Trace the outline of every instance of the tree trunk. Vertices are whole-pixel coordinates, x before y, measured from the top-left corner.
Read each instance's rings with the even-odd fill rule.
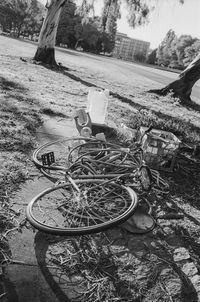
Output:
[[[160,95],[165,95],[170,92],[172,92],[174,97],[179,97],[182,103],[186,103],[191,102],[191,98],[190,98],[193,86],[200,78],[200,53],[188,66],[179,76],[179,79],[176,80],[169,84],[165,87],[159,90],[150,90],[150,92],[152,92],[156,93]]]
[[[43,23],[39,38],[38,47],[36,53],[34,57],[34,60],[43,62],[44,63],[52,65],[57,65],[55,59],[55,44],[58,25],[61,9],[64,4],[67,0],[49,0],[46,5],[47,9],[47,13]]]

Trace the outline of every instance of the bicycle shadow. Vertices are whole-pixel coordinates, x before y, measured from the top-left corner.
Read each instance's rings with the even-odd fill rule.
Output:
[[[34,242],[35,244],[35,253],[38,265],[42,274],[44,277],[47,283],[54,293],[58,301],[62,302],[64,301],[69,302],[71,301],[68,297],[66,293],[62,290],[58,283],[57,283],[53,277],[53,275],[52,271],[48,268],[48,263],[46,263],[46,254],[48,249],[49,243],[45,234],[40,232],[37,232]]]
[[[193,284],[188,276],[184,273],[179,265],[174,260],[169,248],[171,243],[175,248],[182,246],[183,243],[179,235],[175,233],[169,236],[163,233],[159,227],[153,231],[143,235],[139,234],[131,234],[125,230],[123,230],[124,235],[123,235],[126,239],[126,244],[128,253],[132,254],[137,259],[141,262],[141,266],[151,268],[146,276],[147,280],[145,286],[145,291],[140,293],[137,301],[141,301],[146,295],[146,293],[150,291],[155,292],[156,284],[162,283],[166,283],[171,289],[170,295],[175,296],[179,296],[182,302],[188,302],[186,301],[194,302],[198,302],[198,294]],[[167,287],[164,286],[166,292],[168,291]],[[154,296],[153,300],[149,299],[153,302],[155,298]]]
[[[11,252],[9,245],[7,241],[1,239],[0,246],[0,252],[1,250],[0,259],[2,273],[0,275],[0,299],[3,299],[3,301],[12,302],[19,302],[19,299],[17,290],[16,285],[11,279],[9,273],[9,261],[6,260],[9,259],[10,259],[12,255]]]
[[[190,279],[186,276],[165,247],[165,243],[168,243],[168,238],[165,238],[163,234],[159,236],[159,230],[150,232],[144,235],[138,234],[132,234],[123,229],[119,226],[111,229],[104,233],[100,233],[92,235],[86,235],[74,237],[61,237],[48,235],[38,232],[35,238],[35,249],[37,261],[41,271],[46,281],[54,293],[59,302],[63,301],[70,302],[74,301],[78,302],[93,301],[88,298],[94,298],[97,293],[90,291],[90,287],[94,286],[95,282],[99,281],[98,293],[106,295],[108,290],[107,285],[111,286],[116,299],[122,299],[119,301],[130,301],[135,302],[142,301],[148,293],[152,294],[154,300],[158,290],[161,296],[162,292],[158,287],[160,280],[164,278],[166,284],[170,286],[176,283],[179,289],[176,294],[180,296],[183,301],[188,301],[188,296],[191,302],[197,302],[198,298],[196,290]],[[75,273],[80,275],[77,283],[73,283],[71,276]],[[51,269],[53,262],[59,269],[56,271]],[[67,265],[63,265],[58,259],[63,258]],[[56,248],[55,253],[49,253],[49,248],[52,251],[56,244]],[[174,236],[175,245],[180,245]],[[62,276],[65,275],[64,282],[62,284]],[[111,296],[107,296],[107,301],[111,300]],[[67,256],[72,255],[69,262]],[[104,301],[105,296],[102,296],[102,300],[98,301]],[[94,294],[90,297],[86,293]],[[104,280],[101,287],[101,281],[97,280]],[[52,259],[46,259],[51,255]],[[87,272],[86,276],[83,272]],[[166,271],[165,275],[162,274]]]
[[[103,296],[107,294],[107,288],[112,282],[113,286],[113,289],[118,298],[124,301],[134,301],[132,292],[130,291],[128,282],[118,276],[118,267],[114,260],[113,256],[109,251],[105,252],[106,243],[101,240],[97,240],[94,238],[102,235],[95,235],[71,237],[61,237],[48,235],[38,232],[35,237],[35,252],[38,265],[46,281],[54,293],[59,302],[63,302],[82,301],[80,302],[90,301],[88,293],[93,294],[93,298],[95,299],[96,292],[93,293],[85,288],[90,285],[94,286],[96,284],[96,280],[101,280],[99,283],[98,292]],[[59,244],[63,243],[65,252],[66,252],[66,242],[69,242],[69,240],[71,244],[70,248],[68,244],[69,249],[73,249],[73,255],[78,255],[78,258],[72,258],[69,266],[65,266],[57,271],[51,269],[52,265],[56,258],[51,254],[53,258],[49,265],[48,259],[49,253],[48,249],[51,248],[51,244]],[[75,274],[80,274],[81,278],[78,283],[73,283],[72,276],[75,271]],[[62,285],[61,278],[65,274],[64,282]],[[83,274],[87,269],[87,277]],[[62,250],[62,246],[58,248]],[[60,255],[56,255],[58,259]],[[101,282],[103,279],[102,285],[101,287]],[[59,267],[58,260],[57,265]]]

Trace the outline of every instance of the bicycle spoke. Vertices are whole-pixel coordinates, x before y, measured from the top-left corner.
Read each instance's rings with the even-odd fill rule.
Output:
[[[75,191],[71,185],[64,184],[54,188],[48,189],[35,198],[29,205],[27,211],[28,217],[30,221],[34,226],[38,227],[47,232],[58,234],[73,234],[89,233],[107,228],[111,225],[116,224],[123,220],[134,211],[137,203],[137,195],[131,196],[125,187],[113,183],[109,183],[99,180],[94,181],[80,181],[76,182],[79,188],[80,192]]]

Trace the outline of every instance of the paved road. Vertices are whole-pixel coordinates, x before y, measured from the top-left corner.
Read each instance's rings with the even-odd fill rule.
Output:
[[[120,74],[121,78],[120,77],[119,81],[123,81],[129,83],[134,80],[138,75],[141,80],[143,79],[154,82],[159,83],[158,88],[167,85],[178,77],[177,73],[153,68],[133,63],[123,61],[111,58],[107,58],[102,56],[98,56],[75,51],[57,48],[56,56],[59,61],[66,64],[70,62],[74,64],[80,65],[92,69],[97,69],[104,73],[107,76],[112,77],[118,79]],[[200,101],[200,81],[198,81],[193,88],[192,95],[194,99]]]

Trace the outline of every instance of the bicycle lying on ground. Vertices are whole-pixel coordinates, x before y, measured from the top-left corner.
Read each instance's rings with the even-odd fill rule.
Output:
[[[56,183],[54,187],[48,189],[36,196],[29,204],[27,208],[27,217],[31,224],[38,229],[44,232],[60,235],[79,235],[102,231],[116,225],[120,224],[133,215],[138,203],[138,195],[144,192],[148,192],[153,185],[159,184],[159,175],[149,168],[145,163],[143,159],[143,151],[140,145],[134,145],[129,148],[124,147],[93,138],[77,137],[75,138],[67,138],[48,143],[38,148],[33,155],[33,160],[37,166],[41,169],[42,173]],[[168,188],[167,184],[163,181],[163,187]]]

